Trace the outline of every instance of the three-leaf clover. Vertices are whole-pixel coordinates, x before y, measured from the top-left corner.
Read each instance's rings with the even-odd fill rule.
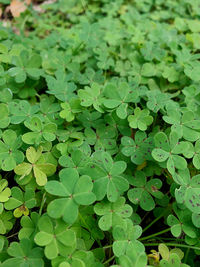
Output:
[[[62,155],[59,159],[59,164],[64,167],[67,168],[72,168],[77,169],[80,174],[82,172],[80,171],[84,169],[86,164],[88,163],[89,159],[81,150],[77,149],[77,150],[72,151],[70,156],[68,155]]]
[[[176,181],[175,182],[182,186],[175,190],[175,194],[176,200],[178,203],[185,204],[186,207],[191,211],[196,214],[200,214],[200,201],[199,197],[200,191],[200,182],[199,184],[200,174],[196,175],[191,178],[190,179],[190,174],[188,169],[184,169],[186,170],[179,170],[179,172],[174,174],[172,178]]]
[[[55,73],[55,79],[53,76],[47,75],[46,78],[48,89],[47,93],[55,95],[56,98],[64,102],[68,101],[72,98],[76,96],[74,93],[75,89],[76,91],[76,86],[74,83],[70,82],[69,83],[69,79],[66,74],[63,70],[57,70]]]
[[[57,125],[54,123],[48,122],[44,124],[39,118],[35,116],[36,117],[32,117],[30,121],[25,121],[24,123],[27,128],[31,130],[32,131],[24,134],[23,133],[22,139],[24,143],[29,144],[40,144],[40,142],[44,140],[48,141],[52,141],[55,140],[56,136],[55,134],[57,129]]]
[[[56,134],[59,141],[59,142],[56,146],[56,148],[60,151],[61,155],[65,155],[66,154],[75,148],[79,147],[83,144],[84,136],[82,132],[80,130],[83,128],[81,127],[74,127],[70,126],[65,130],[58,130]]]
[[[84,89],[80,89],[78,92],[78,95],[81,101],[81,105],[85,107],[88,107],[93,105],[94,109],[101,113],[105,112],[104,111],[101,106],[102,106],[103,99],[102,94],[102,90],[100,85],[96,83],[92,83],[91,87],[86,86]]]
[[[177,204],[176,206],[174,202],[173,207],[174,211],[177,216],[177,217],[171,214],[167,217],[167,223],[170,227],[172,229],[170,229],[173,236],[178,237],[180,236],[183,231],[186,236],[185,235],[185,240],[187,243],[187,238],[191,238],[195,243],[195,240],[198,236],[198,229],[194,227],[191,217],[191,212],[187,209],[182,210],[178,209]]]
[[[68,122],[70,122],[74,120],[75,118],[75,114],[81,112],[80,100],[77,98],[73,98],[67,102],[61,103],[62,110],[61,110],[59,114],[61,118],[65,119]]]
[[[101,152],[103,153],[99,153],[99,157],[98,160],[102,163],[100,164],[94,163],[92,162],[87,164],[85,168],[84,173],[92,177],[94,187],[93,190],[97,198],[97,200],[102,200],[106,195],[108,199],[108,200],[112,202],[114,202],[118,199],[120,195],[128,189],[129,185],[128,181],[124,178],[122,174],[126,170],[127,164],[123,161],[119,161],[113,162],[112,158],[108,152]]]
[[[134,109],[134,115],[129,115],[128,118],[129,125],[131,128],[138,129],[142,131],[148,130],[147,129],[147,127],[152,124],[153,120],[153,118],[150,114],[150,111],[148,109],[144,109],[142,110],[138,107]]]
[[[106,85],[104,90],[103,92],[106,98],[103,102],[104,106],[110,109],[116,109],[116,113],[119,118],[124,119],[126,118],[128,113],[127,112],[128,107],[128,103],[132,103],[136,102],[137,98],[138,98],[138,94],[136,89],[130,88],[129,84],[125,82],[123,82],[118,85],[117,87],[114,83],[110,83]]]
[[[146,211],[149,211],[155,208],[155,204],[154,200],[152,196],[156,197],[156,198],[160,199],[163,197],[163,193],[158,190],[162,187],[162,183],[160,179],[154,178],[148,181],[147,180],[145,173],[141,171],[136,171],[135,173],[135,177],[131,180],[131,184],[135,187],[128,191],[128,197],[131,202],[135,204],[139,204],[142,209]]]
[[[78,216],[78,211],[79,205],[90,205],[97,199],[92,191],[93,187],[92,181],[90,177],[86,175],[80,177],[76,169],[69,168],[67,169],[62,169],[59,174],[60,182],[55,180],[47,182],[45,189],[48,193],[52,195],[58,196],[60,197],[50,202],[47,208],[47,211],[50,217],[58,219],[62,217],[64,221],[72,225],[76,220]]]
[[[144,253],[144,245],[140,242],[137,239],[141,236],[142,232],[142,228],[138,225],[133,225],[131,221],[132,220],[126,220],[126,222],[124,226],[118,225],[114,227],[113,232],[113,237],[115,241],[113,243],[113,250],[114,254],[118,257],[127,253],[125,252],[130,249],[136,250],[139,254],[142,250]]]
[[[43,72],[40,68],[41,64],[41,59],[40,55],[31,53],[33,54],[30,55],[27,50],[22,50],[19,56],[13,56],[12,60],[12,64],[16,66],[11,68],[10,68],[8,72],[8,74],[12,77],[14,77],[16,82],[18,83],[22,83],[26,80],[27,76],[35,80],[38,80],[40,76]]]
[[[14,124],[19,124],[24,121],[28,120],[30,118],[36,113],[39,111],[39,106],[37,105],[30,105],[30,103],[29,102],[25,100],[20,100],[22,101],[13,101],[8,104],[10,113],[11,113],[11,123]]]
[[[19,266],[36,267],[34,266],[43,267],[44,263],[42,259],[43,255],[43,252],[41,248],[37,247],[33,247],[33,243],[30,240],[26,239],[21,239],[19,243],[17,242],[12,242],[9,247],[7,251],[7,252],[12,257],[6,260],[2,263],[2,267]]]
[[[2,139],[3,141],[0,140],[0,165],[3,171],[10,171],[14,169],[16,165],[22,162],[24,158],[24,153],[19,150],[18,149],[22,146],[21,137],[17,135],[14,131],[9,129],[10,130],[5,130],[2,135]]]
[[[21,227],[22,227],[19,232],[18,237],[20,240],[24,238],[30,239],[34,237],[35,235],[36,230],[37,232],[37,227],[38,221],[40,217],[40,215],[39,214],[35,212],[31,212],[30,218],[29,216],[23,216],[20,221]]]
[[[125,204],[126,201],[124,197],[119,197],[116,202],[112,203],[107,200],[101,201],[103,202],[98,203],[94,206],[94,210],[97,215],[101,216],[98,223],[99,227],[104,231],[107,231],[112,227],[119,225],[123,227],[126,221],[126,218],[128,218],[132,215],[132,211],[133,211],[131,206],[127,204]]]
[[[44,252],[45,256],[49,259],[53,259],[57,257],[59,255],[65,256],[69,255],[73,252],[76,247],[76,235],[74,231],[70,229],[68,229],[65,223],[61,221],[58,221],[55,225],[53,222],[45,213],[39,220],[38,223],[39,232],[36,234],[34,240],[37,245],[45,247]]]
[[[174,107],[170,107],[170,105],[167,110],[167,115],[163,116],[163,120],[169,124],[173,125],[172,126],[171,129],[177,133],[179,137],[180,138],[184,137],[183,138],[188,141],[195,141],[200,138],[200,132],[198,131],[200,128],[200,120],[196,118],[194,113],[193,112],[188,110],[183,112],[183,114],[182,115],[179,109],[174,109]]]
[[[107,126],[104,124],[100,126],[99,125],[96,129],[96,133],[92,128],[87,127],[84,132],[86,137],[86,143],[87,141],[90,145],[94,145],[95,152],[96,151],[106,151],[112,154],[116,153],[117,149],[116,138],[116,128],[115,128],[112,126]]]
[[[39,161],[42,155],[42,147],[38,147],[40,148],[36,151],[34,147],[29,147],[26,151],[26,157],[29,162],[24,162],[16,166],[14,170],[16,174],[21,176],[20,179],[22,179],[26,176],[30,174],[32,172],[34,176],[36,179],[36,183],[40,186],[44,186],[47,182],[47,176],[50,176],[54,174],[56,170],[56,166],[54,164],[48,163],[40,163],[40,161]]]
[[[22,192],[19,187],[12,187],[11,192],[12,197],[10,197],[8,201],[5,204],[5,209],[10,210],[14,210],[14,216],[17,217],[17,218],[22,216],[23,215],[28,215],[29,213],[29,209],[30,209],[36,206],[35,192],[30,188],[28,189],[26,189],[25,193]]]
[[[175,173],[175,168],[182,170],[186,169],[187,167],[187,162],[184,158],[178,155],[188,151],[188,142],[183,141],[179,141],[179,138],[177,133],[175,132],[171,132],[169,136],[169,141],[166,134],[162,132],[158,132],[154,137],[155,144],[156,148],[152,150],[152,155],[155,160],[159,162],[166,162],[167,168],[170,173],[173,174]]]
[[[147,137],[146,133],[141,131],[137,131],[135,134],[134,139],[130,137],[126,136],[123,136],[121,139],[122,148],[121,150],[122,154],[123,154],[128,157],[131,157],[131,161],[137,165],[143,164],[142,163],[146,160],[152,160],[152,156],[151,153],[154,146],[153,138],[151,137]]]
[[[157,113],[160,109],[163,110],[165,106],[169,101],[170,103],[170,96],[166,95],[168,94],[163,93],[159,90],[154,90],[152,91],[148,91],[147,94],[148,99],[147,104],[148,109],[152,110],[155,113]]]

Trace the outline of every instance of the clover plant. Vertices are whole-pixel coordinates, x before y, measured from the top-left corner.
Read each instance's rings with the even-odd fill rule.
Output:
[[[94,0],[23,1],[0,0],[0,210],[0,267],[32,267],[39,266],[66,267],[155,267],[199,267],[200,243],[200,54],[200,11],[199,0],[184,0],[180,1],[162,0]]]

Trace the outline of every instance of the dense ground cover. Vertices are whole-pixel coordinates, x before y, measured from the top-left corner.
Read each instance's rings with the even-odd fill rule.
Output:
[[[140,267],[150,266],[171,267],[199,266],[200,242],[200,63],[200,0],[115,0],[87,0],[29,1],[27,6],[19,6],[16,0],[0,0],[2,17],[0,30],[0,267],[38,267],[45,266],[62,267],[107,266]]]

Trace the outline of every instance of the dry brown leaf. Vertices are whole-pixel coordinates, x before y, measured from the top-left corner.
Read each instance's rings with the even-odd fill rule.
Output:
[[[27,9],[27,5],[30,5],[31,1],[32,0],[19,1],[21,0],[12,0],[10,6],[10,12],[12,13],[13,17],[19,17],[21,13],[22,13]]]

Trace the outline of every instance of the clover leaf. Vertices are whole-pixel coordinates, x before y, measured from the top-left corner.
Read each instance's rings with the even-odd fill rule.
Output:
[[[195,141],[200,138],[200,132],[198,131],[200,128],[200,120],[197,119],[192,111],[187,110],[181,114],[180,110],[174,109],[174,107],[172,108],[169,107],[167,111],[167,116],[163,116],[163,120],[169,124],[173,125],[172,126],[171,129],[177,133],[179,137],[180,138],[184,137],[183,138],[188,141]]]
[[[11,230],[13,226],[14,220],[13,221],[13,216],[12,212],[8,211],[9,212],[3,211],[4,212],[0,213],[0,234],[3,234],[1,235],[5,234]]]
[[[1,90],[0,93],[0,98],[2,103],[7,103],[9,104],[13,97],[13,93],[10,88],[5,88]],[[1,74],[1,69],[0,72]],[[1,82],[1,77],[0,80]],[[9,110],[10,112],[10,107]]]
[[[49,259],[53,259],[57,257],[59,255],[65,256],[69,255],[73,252],[76,247],[76,236],[74,231],[66,227],[66,224],[60,221],[56,224],[45,214],[39,219],[38,224],[39,232],[36,234],[34,240],[37,245],[45,247],[44,252],[45,256]]]
[[[20,221],[21,227],[22,227],[19,232],[18,237],[20,240],[25,238],[30,239],[32,239],[35,235],[39,218],[40,217],[38,213],[34,212],[32,212],[30,216],[23,216]]]
[[[175,254],[177,253],[173,253],[170,255],[168,260],[164,259],[163,258],[160,262],[160,266],[163,267],[171,267],[173,265],[175,267],[189,267],[189,265],[182,263],[181,264],[181,260],[179,256],[180,255]]]
[[[59,118],[58,113],[60,110],[60,104],[55,101],[55,97],[54,96],[42,95],[41,94],[40,99],[39,108],[38,105],[34,105],[33,108],[34,108],[38,107],[40,111],[41,115],[39,114],[40,119],[43,121],[48,121],[48,120],[59,125],[63,123],[63,120]]]
[[[106,195],[108,199],[108,200],[112,202],[114,202],[118,199],[120,195],[128,189],[129,185],[128,181],[122,175],[125,170],[127,166],[125,162],[123,161],[119,161],[113,162],[113,160],[109,153],[105,152],[103,152],[99,154],[99,158],[98,159],[102,164],[93,163],[93,162],[87,164],[84,171],[82,172],[92,177],[94,186],[93,191],[95,194],[97,198],[97,200],[102,200]]]
[[[87,139],[86,140],[90,145],[94,145],[95,152],[96,151],[106,151],[112,154],[116,153],[117,148],[116,139],[115,141],[116,135],[116,128],[115,128],[112,126],[105,126],[104,124],[100,126],[98,126],[97,125],[96,132],[91,128],[85,128],[85,130],[84,132]]]
[[[182,229],[181,224],[177,218],[173,215],[172,214],[168,216],[167,221],[168,224],[171,228],[171,233],[174,235],[172,236],[179,237],[181,235]]]
[[[77,115],[77,118],[80,124],[87,128],[93,127],[95,128],[99,126],[99,121],[101,121],[101,113],[100,113],[96,111],[91,112],[88,110],[83,110],[83,112]]]
[[[10,258],[6,260],[2,263],[2,267],[17,266],[23,266],[32,267],[36,266],[40,267],[44,266],[44,263],[42,259],[43,255],[43,252],[41,248],[35,247],[34,247],[32,242],[30,240],[26,239],[22,239],[19,243],[17,242],[12,242],[9,247],[7,251],[11,258]]]
[[[149,125],[151,125],[153,121],[153,117],[149,115],[150,113],[148,109],[144,109],[142,110],[138,107],[134,109],[134,115],[129,115],[128,118],[129,126],[132,128],[137,129],[137,128],[142,131],[145,131]]]
[[[166,162],[167,168],[170,173],[173,174],[175,173],[175,168],[182,170],[186,169],[187,167],[187,162],[184,158],[178,155],[188,151],[188,143],[183,141],[179,141],[179,138],[177,133],[175,132],[171,132],[169,137],[169,141],[166,134],[162,132],[158,132],[154,137],[155,144],[156,148],[152,150],[152,155],[155,160],[159,162]]]
[[[155,205],[155,204],[154,200],[152,196],[156,197],[156,198],[160,199],[164,196],[162,192],[159,191],[160,187],[161,189],[162,183],[160,179],[158,179],[154,178],[148,181],[147,180],[145,173],[141,171],[137,171],[136,170],[134,179],[131,180],[131,184],[135,187],[128,191],[128,197],[130,201],[134,204],[139,204],[141,208],[147,211],[154,209]]]
[[[76,90],[76,86],[73,82],[69,82],[69,80],[67,76],[64,71],[60,70],[57,70],[55,73],[55,79],[53,76],[47,75],[46,78],[47,83],[48,87],[47,93],[54,95],[55,95],[56,98],[64,102],[67,101],[68,101],[72,98],[75,97],[74,91]]]
[[[72,99],[68,101],[70,102],[61,103],[61,106],[63,110],[59,112],[60,117],[64,119],[68,122],[70,122],[74,120],[75,118],[75,114],[81,112],[80,100],[75,98],[72,98]]]
[[[55,140],[56,136],[55,134],[57,129],[57,125],[54,123],[49,122],[44,124],[42,122],[39,118],[35,116],[36,117],[32,117],[30,121],[25,121],[25,123],[24,123],[27,128],[31,130],[31,132],[26,133],[22,135],[22,139],[24,143],[29,144],[40,144],[40,142],[44,140],[48,141],[52,141]]]
[[[171,228],[171,234],[172,232],[173,236],[178,237],[180,236],[183,231],[184,231],[186,243],[188,237],[194,240],[194,243],[198,235],[198,231],[193,225],[191,217],[191,212],[188,210],[181,210],[176,206],[178,205],[173,205],[174,211],[176,215],[177,216],[175,216],[171,214],[167,217],[167,222],[168,224]]]
[[[68,130],[59,130],[56,132],[57,138],[59,141],[59,142],[56,146],[57,150],[59,150],[61,154],[62,155],[63,155],[69,152],[75,148],[81,147],[80,146],[83,144],[84,136],[82,132],[81,133],[82,127],[74,127],[70,126],[66,129]]]
[[[64,221],[72,225],[76,220],[78,216],[78,211],[79,205],[90,205],[97,199],[92,191],[93,185],[92,181],[90,177],[86,175],[80,177],[76,169],[68,168],[69,169],[64,169],[59,172],[60,182],[54,180],[49,182],[45,185],[45,189],[49,194],[61,197],[50,202],[48,206],[47,211],[50,217],[58,219],[62,217]]]
[[[132,213],[132,208],[129,204],[125,204],[125,198],[123,197],[119,197],[116,202],[111,203],[107,200],[101,201],[103,202],[98,203],[94,206],[94,210],[97,215],[101,216],[98,223],[99,227],[104,231],[107,231],[112,227],[119,225],[123,227],[125,227],[124,226],[126,222],[126,218],[130,217]]]
[[[31,106],[29,102],[25,100],[20,100],[22,101],[13,101],[9,103],[9,108],[11,115],[11,123],[14,124],[18,124],[29,119],[31,117],[36,113],[39,111],[39,107],[40,106],[36,105]]]
[[[19,83],[23,83],[27,78],[27,76],[35,80],[38,80],[43,72],[40,68],[41,64],[41,59],[40,55],[35,54],[31,54],[31,56],[26,50],[22,50],[19,56],[13,56],[12,59],[12,64],[16,66],[11,68],[10,68],[8,72],[8,74],[12,77],[14,77],[16,82]]]
[[[119,260],[120,266],[127,266],[138,267],[142,267],[147,265],[147,257],[145,253],[146,252],[137,253],[137,249],[136,251],[131,249],[131,250],[129,249],[126,253],[126,255],[123,255],[119,257]]]
[[[62,155],[59,159],[59,164],[64,167],[67,168],[72,168],[77,169],[80,174],[82,169],[83,170],[85,167],[85,166],[89,160],[89,159],[81,150],[77,149],[77,150],[72,151],[71,155]]]
[[[145,160],[152,160],[152,156],[151,153],[154,146],[153,138],[151,137],[147,137],[146,133],[141,131],[137,131],[135,134],[134,138],[129,137],[127,136],[123,136],[121,139],[122,148],[121,150],[122,154],[123,154],[128,157],[131,157],[131,161],[135,164],[138,165],[142,164]]]
[[[196,141],[194,147],[194,152],[193,161],[192,159],[193,164],[196,169],[200,169],[200,139]]]
[[[106,98],[103,102],[104,106],[110,109],[116,109],[116,113],[119,118],[124,119],[126,118],[128,113],[127,114],[128,103],[136,102],[138,95],[136,89],[135,90],[128,85],[128,83],[125,82],[121,83],[120,83],[118,87],[115,84],[111,83],[107,84],[103,92]]]
[[[67,257],[59,256],[54,259],[51,261],[52,265],[52,267],[62,266],[66,267],[65,266],[69,267],[70,266],[84,267],[89,266],[97,266],[97,265],[101,266],[99,262],[98,264],[93,254],[88,251],[80,250],[76,250],[78,251],[75,251],[70,255]]]
[[[142,234],[142,230],[140,226],[138,225],[133,225],[131,221],[132,220],[126,220],[125,226],[123,227],[119,225],[115,226],[113,229],[113,237],[115,241],[114,240],[113,247],[113,251],[116,256],[119,257],[126,254],[126,251],[130,250],[134,248],[135,251],[139,253],[142,251],[143,253],[145,250],[144,245],[140,242],[137,240],[140,236]]]
[[[11,191],[9,187],[7,187],[8,185],[8,181],[5,179],[1,179],[1,175],[0,178],[0,210],[2,209],[3,211],[3,203],[7,202],[8,201],[10,196],[11,196]],[[1,214],[1,210],[0,212]]]
[[[9,110],[6,104],[2,103],[0,103],[0,115],[1,113],[0,122],[0,129],[3,129],[7,128],[10,123],[9,112]]]
[[[141,69],[141,75],[147,77],[155,76],[156,74],[156,68],[154,64],[150,63],[147,63],[143,64],[143,65]]]
[[[181,249],[177,248],[169,250],[169,249],[164,243],[160,243],[162,244],[159,244],[158,249],[159,252],[162,258],[162,259],[169,260],[169,258],[172,253],[176,253],[179,257],[182,260],[184,256],[184,254]]]
[[[149,109],[156,113],[160,110],[163,110],[166,105],[170,102],[170,96],[169,96],[166,94],[159,91],[161,90],[154,90],[152,91],[148,91],[147,94],[148,99],[147,104],[148,109]]]
[[[14,169],[16,165],[22,162],[24,158],[24,154],[17,148],[20,148],[22,144],[21,139],[21,137],[17,135],[14,131],[9,129],[10,130],[5,130],[2,135],[2,139],[3,141],[0,140],[0,165],[3,171],[10,171]]]
[[[54,164],[48,163],[40,163],[39,161],[42,156],[42,147],[40,147],[36,152],[35,148],[31,147],[29,147],[26,151],[26,156],[27,160],[31,163],[24,162],[16,166],[14,170],[16,174],[22,176],[18,179],[22,179],[26,176],[27,176],[31,173],[33,174],[36,179],[36,183],[40,186],[44,186],[47,182],[47,176],[50,176],[54,174],[56,170],[56,166]]]
[[[35,192],[31,189],[26,189],[25,193],[24,193],[17,187],[12,187],[11,192],[12,197],[10,197],[8,201],[5,204],[5,209],[10,210],[14,210],[14,216],[18,218],[22,216],[23,215],[28,215],[29,213],[29,209],[30,209],[36,206]]]
[[[85,107],[88,107],[93,105],[94,109],[101,113],[105,112],[104,111],[101,106],[102,106],[103,99],[102,94],[102,89],[100,85],[96,83],[93,83],[91,86],[91,87],[86,86],[84,89],[80,89],[78,92],[78,95],[81,101],[81,105]]]
[[[180,187],[175,190],[175,196],[178,203],[184,203],[189,210],[196,214],[199,214],[200,210],[200,202],[199,198],[200,190],[199,181],[200,175],[196,175],[191,178],[190,179],[190,174],[188,169],[182,171],[181,170],[177,173],[173,175],[173,179],[179,184],[181,185]]]

